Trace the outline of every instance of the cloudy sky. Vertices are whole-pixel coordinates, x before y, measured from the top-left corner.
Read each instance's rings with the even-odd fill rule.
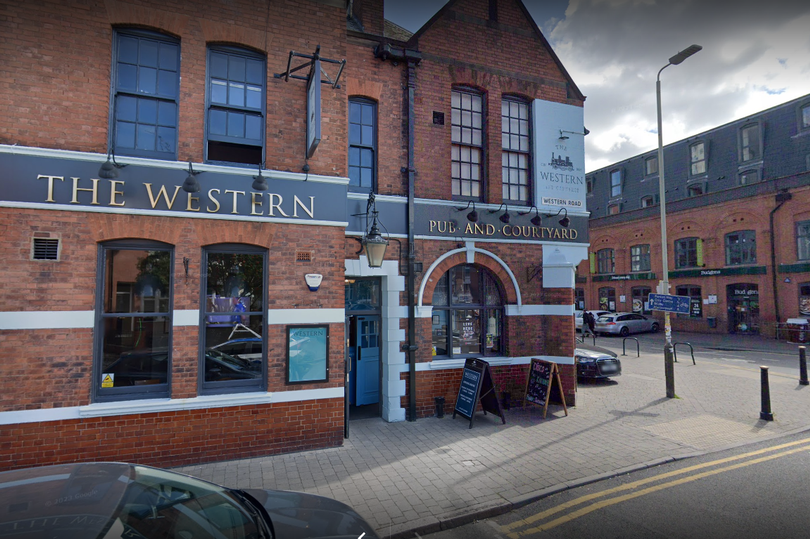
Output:
[[[585,138],[586,168],[588,172],[657,147],[655,80],[658,72],[672,55],[694,43],[704,49],[678,66],[670,66],[661,74],[664,145],[810,93],[810,0],[523,0],[527,8],[582,92],[586,95],[585,125],[591,133]],[[447,2],[442,0],[386,0],[386,18],[414,32]]]

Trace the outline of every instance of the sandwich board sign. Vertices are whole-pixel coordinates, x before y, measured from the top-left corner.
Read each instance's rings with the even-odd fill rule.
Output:
[[[562,385],[557,364],[536,358],[532,358],[528,375],[525,400],[543,406],[543,419],[546,418],[547,411],[550,398],[554,384],[556,383],[562,405],[567,416],[567,408],[562,388]]]
[[[458,414],[470,420],[470,428],[472,428],[477,405],[480,401],[484,414],[490,412],[500,417],[505,425],[505,418],[498,401],[491,375],[488,362],[477,358],[470,358],[466,360],[458,393],[454,408],[453,419]]]

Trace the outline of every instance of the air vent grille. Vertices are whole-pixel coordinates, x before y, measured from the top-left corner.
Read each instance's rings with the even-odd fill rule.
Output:
[[[59,248],[59,240],[57,239],[33,238],[33,260],[58,260]]]

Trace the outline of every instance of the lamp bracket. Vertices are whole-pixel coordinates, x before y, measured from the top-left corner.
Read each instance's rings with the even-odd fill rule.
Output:
[[[275,78],[284,78],[285,82],[292,78],[306,81],[310,80],[308,76],[294,75],[293,73],[312,66],[316,61],[339,64],[339,69],[333,81],[321,66],[321,73],[316,76],[322,75],[326,78],[319,81],[323,84],[327,84],[331,85],[333,89],[339,89],[340,85],[338,83],[341,75],[346,63],[346,59],[340,60],[336,60],[324,58],[320,56],[320,45],[317,45],[315,53],[311,55],[296,52],[291,50],[288,57],[287,70],[282,73],[273,74]],[[291,64],[293,57],[305,58],[310,61],[293,68],[292,69]]]
[[[527,273],[526,277],[527,283],[532,281],[534,278],[539,276],[542,272],[542,265],[533,266],[527,267],[526,272]]]

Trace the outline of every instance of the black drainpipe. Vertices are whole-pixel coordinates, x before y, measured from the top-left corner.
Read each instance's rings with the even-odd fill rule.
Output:
[[[416,421],[416,352],[417,348],[415,334],[415,251],[414,247],[415,225],[414,201],[415,195],[414,136],[414,103],[416,79],[416,66],[421,62],[421,54],[417,51],[392,47],[389,43],[381,43],[375,48],[374,55],[383,60],[389,59],[395,62],[407,62],[407,87],[408,109],[407,113],[408,129],[408,167],[401,170],[408,173],[408,209],[407,214],[408,236],[407,292],[408,300],[408,341],[404,348],[408,355],[409,372],[408,377],[408,410],[407,417],[408,421]]]
[[[784,203],[792,198],[792,194],[788,191],[778,192],[775,198],[778,203],[776,207],[770,211],[770,242],[772,274],[772,280],[774,304],[774,309],[777,325],[780,320],[780,310],[778,294],[778,285],[776,259],[775,234],[774,229],[774,216]]]

